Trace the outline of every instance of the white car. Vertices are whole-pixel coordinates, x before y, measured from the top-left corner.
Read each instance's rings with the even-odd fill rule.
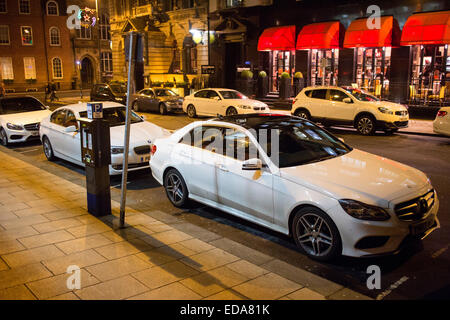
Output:
[[[40,137],[43,144],[44,153],[48,160],[53,160],[55,158],[60,158],[78,165],[84,166],[81,157],[81,152],[80,135],[78,131],[79,125],[78,119],[87,117],[87,103],[79,103],[58,108],[41,122],[40,131]],[[132,171],[149,168],[150,150],[150,143],[159,137],[164,137],[171,134],[170,132],[160,127],[145,121],[132,111],[130,131],[129,162],[129,171]],[[103,115],[104,119],[108,120],[110,126],[111,150],[111,164],[109,170],[111,175],[121,174],[124,149],[123,143],[124,139],[126,107],[120,104],[113,102],[103,102]]]
[[[361,90],[350,87],[325,87],[319,86],[304,88],[296,97],[293,101],[293,105],[291,110],[291,114],[322,123],[327,126],[336,125],[346,125],[355,127],[360,134],[365,135],[370,135],[374,134],[376,130],[382,130],[389,134],[396,132],[400,128],[408,128],[409,116],[407,108],[403,105],[381,100]]]
[[[399,251],[404,241],[412,237],[423,238],[440,226],[436,216],[439,206],[437,194],[426,175],[418,170],[394,161],[352,148],[321,128],[309,121],[294,116],[269,114],[265,115],[242,115],[192,123],[177,131],[167,138],[155,140],[152,149],[151,167],[154,178],[165,187],[166,193],[173,206],[182,207],[191,199],[237,216],[293,237],[300,250],[315,259],[328,260],[341,254],[356,257],[380,255]]]
[[[433,128],[435,133],[441,134],[445,135],[450,136],[450,107],[442,107],[438,112],[433,124]]]
[[[40,101],[32,97],[27,96],[25,97],[8,97],[0,98],[0,143],[5,146],[11,143],[16,143],[39,139],[39,125],[40,121],[51,113]]]
[[[183,111],[187,113],[189,117],[194,118],[197,116],[216,116],[220,115],[225,116],[240,114],[259,113],[267,113],[271,111],[265,103],[255,100],[250,99],[238,91],[229,89],[210,88],[201,90],[200,90],[184,98],[183,105]]]

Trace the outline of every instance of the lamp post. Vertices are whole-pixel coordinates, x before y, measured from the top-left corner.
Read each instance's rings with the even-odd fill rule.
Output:
[[[79,74],[79,79],[80,83],[79,88],[80,86],[80,99],[83,99],[82,83],[81,74],[81,63],[78,59],[76,62],[76,63]]]
[[[98,32],[98,42],[99,60],[99,81],[102,82],[102,62],[101,43],[101,32],[100,17],[98,4],[98,0],[95,0],[96,10],[96,21]]]

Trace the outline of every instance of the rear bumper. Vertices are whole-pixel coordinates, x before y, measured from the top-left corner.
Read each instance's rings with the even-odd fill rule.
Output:
[[[397,129],[406,128],[409,126],[409,122],[408,120],[406,121],[396,121],[392,122],[382,121],[378,121],[377,124],[378,128],[383,129]]]

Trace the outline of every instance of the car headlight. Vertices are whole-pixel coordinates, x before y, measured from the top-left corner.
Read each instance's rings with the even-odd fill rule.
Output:
[[[8,124],[6,125],[8,129],[15,130],[22,130],[24,129],[23,126],[10,123],[6,123]]]
[[[238,108],[245,109],[252,109],[252,107],[251,106],[243,105],[238,105]]]
[[[123,154],[124,152],[124,147],[120,147],[114,146],[112,147],[111,148],[111,154]]]
[[[383,221],[387,220],[391,217],[385,210],[379,207],[370,205],[354,200],[347,199],[343,199],[338,201],[344,210],[344,211],[354,218],[362,220]]]
[[[392,115],[393,113],[393,111],[392,111],[387,108],[383,107],[379,107],[378,110],[382,113],[388,114]]]

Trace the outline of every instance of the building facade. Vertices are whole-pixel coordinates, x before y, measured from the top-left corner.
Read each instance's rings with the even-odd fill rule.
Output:
[[[109,82],[112,78],[113,74],[113,69],[111,39],[110,25],[109,4],[107,1],[92,0],[68,0],[69,12],[72,6],[77,6],[81,11],[77,14],[80,19],[80,26],[71,30],[71,43],[73,50],[74,59],[73,63],[77,71],[76,78],[78,86],[81,84],[83,88],[89,88],[95,83]]]
[[[124,43],[125,35],[132,30],[143,34],[144,48],[144,62],[137,67],[136,83],[137,89],[147,86],[165,86],[170,87],[182,94],[181,86],[191,83],[194,78],[199,78],[198,84],[206,79],[201,79],[201,65],[208,65],[207,16],[208,1],[202,0],[138,0],[132,1],[110,0],[111,26],[113,57],[113,72],[115,80],[126,80],[127,74],[124,50]]]
[[[66,25],[67,18],[66,9],[66,1],[60,0],[0,0],[0,79],[4,84],[7,92],[22,92],[43,91],[47,83],[54,82],[60,90],[72,88],[75,74],[73,54],[71,47],[70,33]]]

